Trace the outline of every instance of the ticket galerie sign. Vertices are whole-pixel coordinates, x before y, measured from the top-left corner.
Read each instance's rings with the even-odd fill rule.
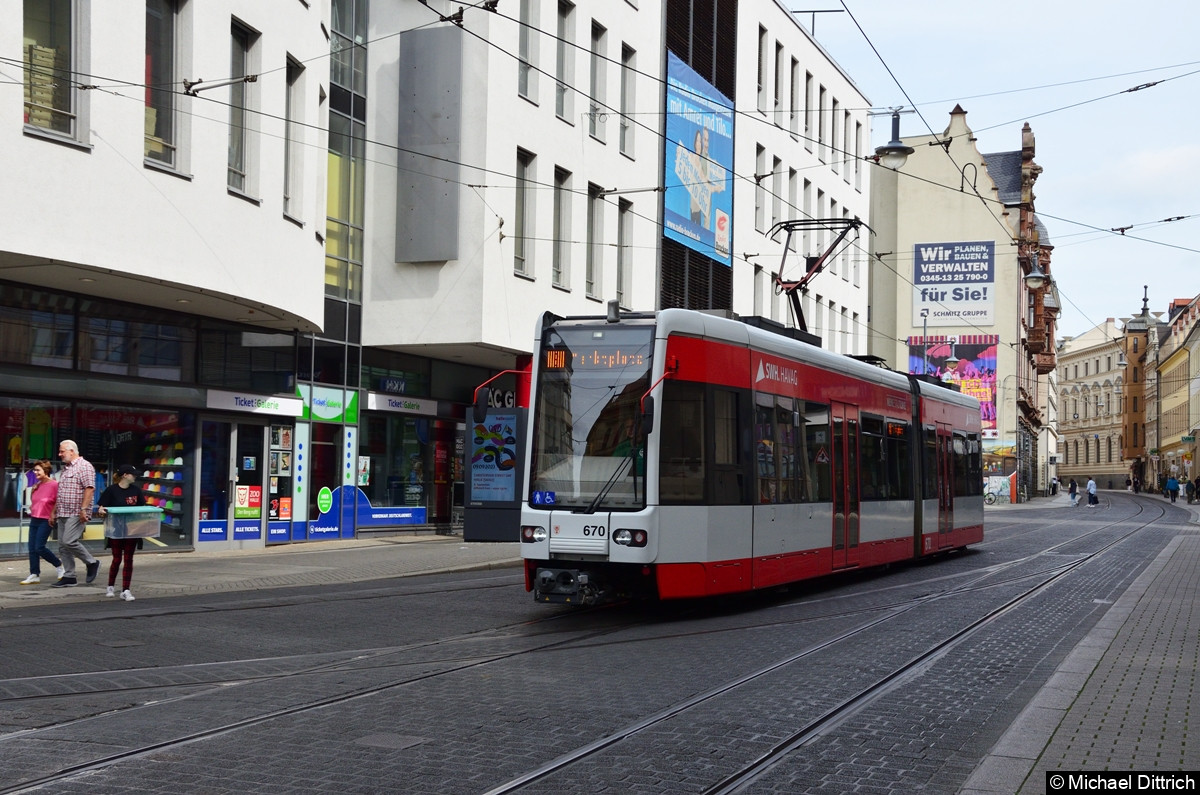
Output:
[[[995,254],[995,241],[970,241],[966,242],[920,243],[914,245],[913,300],[913,318],[927,318],[927,326],[989,326],[994,324],[996,283]]]

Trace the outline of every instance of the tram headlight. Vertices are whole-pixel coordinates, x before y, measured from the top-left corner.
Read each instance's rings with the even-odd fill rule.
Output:
[[[521,526],[521,535],[522,541],[532,543],[545,541],[547,537],[547,532],[545,528],[540,526]]]
[[[612,538],[613,542],[619,545],[638,548],[646,546],[647,540],[647,531],[640,529],[632,529],[622,528],[614,531]]]

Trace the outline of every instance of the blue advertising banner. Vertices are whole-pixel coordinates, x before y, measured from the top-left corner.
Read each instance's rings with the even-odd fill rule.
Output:
[[[664,235],[702,254],[731,266],[730,247],[732,200],[733,133],[733,103],[673,54],[668,52],[666,100]]]

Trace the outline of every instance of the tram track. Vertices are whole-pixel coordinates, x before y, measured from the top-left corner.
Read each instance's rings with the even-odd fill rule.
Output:
[[[900,666],[810,720],[759,756],[704,790],[705,795],[740,792],[768,773],[796,749],[831,731],[907,681],[922,674],[939,659],[989,625],[1008,614],[1071,573],[1109,551],[1166,513],[1160,508],[1157,515],[1122,533],[1091,552],[1044,572],[1044,578],[949,636],[935,643]],[[575,764],[609,750],[659,724],[680,718],[701,705],[725,696],[734,696],[742,687],[823,651],[829,650],[899,617],[922,604],[952,596],[954,592],[948,591],[905,607],[898,607],[881,616],[682,701],[569,752],[487,791],[484,795],[507,795],[569,769]],[[1140,505],[1135,516],[1090,530],[1085,536],[1123,524],[1147,511]],[[1024,559],[1036,558],[1064,545],[1079,541],[1077,536]]]
[[[968,577],[968,581],[943,591],[839,613],[688,633],[654,634],[653,639],[739,630],[743,631],[874,613],[866,621],[739,677],[720,684],[585,745],[488,792],[514,792],[633,737],[651,727],[682,716],[693,709],[813,655],[846,642],[930,602],[1035,577],[1043,578],[1013,599],[806,724],[762,756],[721,781],[711,792],[734,792],[764,774],[796,748],[827,731],[927,667],[978,630],[1155,520],[1145,521],[1115,537],[1095,551],[1050,568],[995,580],[995,576],[1070,544],[1141,515],[1146,510],[1140,505],[1138,514],[1064,540],[1040,553],[949,578]],[[654,623],[659,619],[625,620],[619,614],[613,626],[565,638],[557,631],[546,641],[522,649],[379,664],[388,657],[482,640],[504,640],[507,633],[605,610],[593,607],[590,611],[573,611],[421,643],[348,652],[342,659],[330,660],[289,672],[258,677],[215,678],[206,683],[171,684],[141,689],[148,693],[163,688],[197,687],[201,689],[129,708],[136,709],[200,697],[241,685],[268,684],[290,678],[422,664],[436,669],[271,710],[131,748],[65,765],[57,770],[0,787],[0,793],[22,792],[182,745],[412,685],[433,678],[450,675],[528,655],[632,641],[611,636]],[[72,724],[59,723],[0,737],[0,753],[8,740],[30,737],[35,731],[48,734]],[[80,695],[135,691],[137,688],[80,691]],[[188,668],[216,670],[227,663],[203,663]],[[112,712],[80,718],[78,722],[112,717]],[[894,587],[928,587],[928,580]],[[317,655],[299,655],[289,659],[301,661]]]

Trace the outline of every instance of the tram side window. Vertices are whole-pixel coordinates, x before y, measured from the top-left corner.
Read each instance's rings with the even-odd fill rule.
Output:
[[[969,464],[968,448],[966,434],[957,431],[953,433],[952,446],[952,456],[954,472],[954,493],[955,497],[970,496],[972,491],[970,484],[971,470]]]
[[[738,392],[724,389],[714,389],[712,393],[713,418],[712,433],[713,440],[711,505],[731,505],[744,503],[743,486],[744,479],[739,454],[739,423]]]
[[[979,496],[983,494],[983,479],[982,448],[979,434],[970,432],[967,436],[968,466],[968,475],[967,479],[968,493],[972,496]]]
[[[798,410],[801,427],[797,428],[796,440],[799,447],[796,458],[804,468],[799,474],[799,502],[830,502],[832,498],[831,467],[831,442],[828,405],[809,401],[798,401]]]
[[[799,429],[795,425],[796,416],[793,399],[760,393],[756,396],[755,415],[756,474],[759,503],[789,503],[803,501],[802,492],[797,483],[797,477],[806,467],[797,458],[797,441]]]
[[[862,468],[860,484],[860,499],[864,501],[888,499],[891,494],[887,480],[888,472],[887,447],[884,435],[884,422],[882,418],[864,415],[861,422]]]
[[[706,463],[704,459],[705,443],[705,406],[703,385],[668,381],[664,383],[661,413],[660,446],[660,498],[663,503],[700,503],[704,501],[704,486]]]
[[[924,431],[923,456],[923,489],[922,498],[927,500],[938,499],[938,461],[937,457],[938,449],[937,433],[935,427],[926,427]]]
[[[889,482],[891,486],[891,495],[892,499],[913,500],[913,486],[910,459],[910,433],[909,424],[889,419],[884,426],[887,434]]]
[[[862,440],[861,444],[863,465],[861,477],[861,500],[912,499],[912,481],[909,460],[908,424],[899,421],[864,415],[861,424]]]

